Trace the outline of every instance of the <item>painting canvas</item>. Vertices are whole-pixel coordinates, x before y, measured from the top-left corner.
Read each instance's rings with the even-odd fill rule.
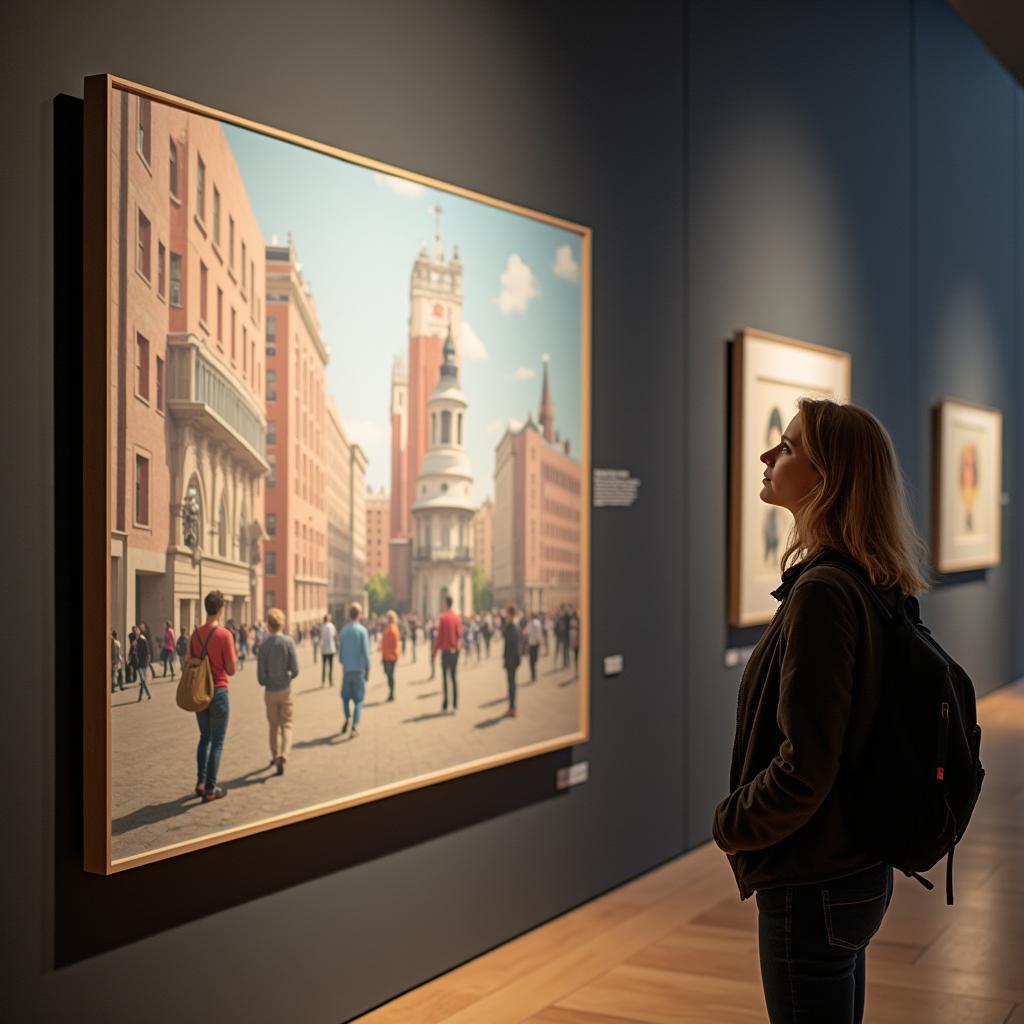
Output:
[[[799,399],[805,397],[850,401],[850,359],[847,353],[754,330],[738,331],[733,349],[730,526],[730,552],[729,623],[744,627],[768,622],[778,604],[770,594],[778,585],[781,561],[793,523],[792,516],[787,510],[760,502],[760,483],[764,470],[759,455],[776,445],[796,411]]]
[[[1002,414],[997,410],[951,399],[940,402],[935,411],[935,456],[936,460],[933,535],[934,561],[939,572],[952,572],[991,567],[1001,561],[1001,514]]]
[[[87,870],[109,873],[581,742],[588,734],[590,229],[108,76],[86,79],[85,428],[85,857]],[[211,591],[223,595],[222,628],[230,633],[238,665],[222,694],[227,723],[180,709],[176,686]],[[280,618],[298,658],[285,716],[259,682],[259,653]],[[362,683],[351,672],[356,662],[353,621],[365,629],[370,667]],[[523,660],[510,680],[504,658],[511,642]]]

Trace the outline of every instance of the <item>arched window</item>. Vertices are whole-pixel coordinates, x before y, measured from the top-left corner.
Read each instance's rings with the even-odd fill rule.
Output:
[[[461,446],[463,443],[463,414],[459,413],[457,417],[457,444]]]
[[[226,499],[222,496],[218,525],[218,554],[222,557],[227,557],[228,553],[228,535],[227,531],[228,519]]]
[[[239,559],[244,563],[249,563],[249,554],[248,531],[247,525],[248,517],[244,512],[239,523],[238,536],[238,547]]]
[[[441,413],[441,444],[446,445],[451,443],[451,412],[446,410]]]
[[[437,418],[436,413],[431,413],[431,445],[437,445]]]

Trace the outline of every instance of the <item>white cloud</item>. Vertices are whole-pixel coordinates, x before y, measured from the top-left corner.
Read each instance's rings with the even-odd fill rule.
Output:
[[[572,282],[578,282],[580,271],[579,265],[575,260],[570,246],[566,244],[557,248],[555,262],[553,266],[554,273],[559,277]]]
[[[499,418],[494,420],[489,423],[487,429],[489,433],[502,433],[507,427],[510,431],[515,432],[522,428],[523,423],[515,418],[503,419]]]
[[[483,342],[469,323],[463,320],[461,327],[460,340],[462,358],[473,361],[482,361],[488,359],[488,352]]]
[[[399,195],[406,197],[418,197],[426,191],[425,186],[410,180],[374,171],[374,180],[378,186],[390,188]]]
[[[536,378],[536,371],[529,367],[521,366],[515,370],[512,376],[514,380],[519,382],[531,380]]]
[[[388,424],[371,421],[354,421],[344,417],[343,422],[348,437],[351,442],[359,445],[365,451],[390,441],[390,429]]]
[[[540,295],[533,272],[517,253],[513,253],[508,258],[505,270],[500,277],[502,289],[497,300],[502,313],[525,312],[528,302]]]

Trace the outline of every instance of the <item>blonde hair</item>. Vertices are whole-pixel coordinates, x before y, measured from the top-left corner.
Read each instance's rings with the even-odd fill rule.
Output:
[[[918,594],[927,589],[927,550],[912,521],[903,474],[890,437],[884,426],[870,412],[855,405],[806,398],[799,401],[803,447],[819,478],[796,514],[791,540],[782,558],[782,569],[811,557],[828,547],[848,554],[864,567],[874,585],[884,588],[897,587],[903,595]]]
[[[268,624],[272,630],[278,631],[283,627],[285,620],[285,614],[281,609],[273,607],[266,612]]]
[[[390,610],[386,613],[387,621],[390,623],[395,623],[397,620],[397,614],[394,610]]]

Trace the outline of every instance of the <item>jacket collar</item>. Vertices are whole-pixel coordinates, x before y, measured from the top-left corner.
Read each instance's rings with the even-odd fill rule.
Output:
[[[780,586],[770,593],[780,602],[784,601],[789,592],[803,573],[828,556],[836,557],[839,553],[827,548],[825,548],[812,557],[790,567],[783,573]]]

